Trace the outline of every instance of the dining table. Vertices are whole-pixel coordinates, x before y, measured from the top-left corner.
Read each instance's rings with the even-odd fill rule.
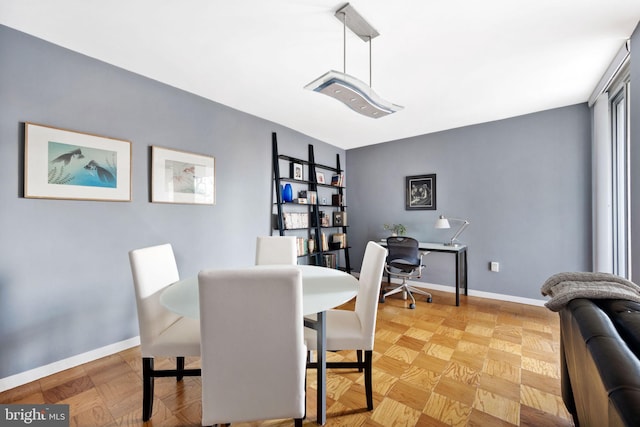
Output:
[[[257,265],[245,268],[267,270],[274,269],[295,268],[301,272],[302,281],[304,326],[317,330],[317,423],[323,425],[326,421],[326,317],[325,312],[349,301],[357,295],[359,281],[355,277],[341,270],[311,265]],[[186,317],[199,319],[199,294],[197,277],[189,277],[178,281],[165,288],[160,295],[160,301],[162,305],[173,312]]]

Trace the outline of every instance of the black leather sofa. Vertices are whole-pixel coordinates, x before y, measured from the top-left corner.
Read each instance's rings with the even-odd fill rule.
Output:
[[[584,427],[621,426],[640,426],[640,303],[617,299],[592,299],[578,298],[572,300],[559,311],[561,332],[561,383],[563,400],[568,410],[573,416],[575,425]]]

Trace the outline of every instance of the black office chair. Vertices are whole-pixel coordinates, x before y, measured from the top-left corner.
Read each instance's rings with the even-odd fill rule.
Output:
[[[420,294],[426,296],[428,304],[432,302],[432,295],[425,291],[407,284],[407,280],[420,278],[424,267],[422,260],[423,255],[428,253],[419,250],[419,244],[417,240],[411,237],[397,236],[387,237],[387,243],[388,255],[386,259],[385,268],[388,277],[397,277],[402,279],[402,284],[385,293],[380,296],[380,302],[384,303],[386,297],[403,291],[412,301],[409,306],[410,309],[415,309],[415,300],[413,293]]]

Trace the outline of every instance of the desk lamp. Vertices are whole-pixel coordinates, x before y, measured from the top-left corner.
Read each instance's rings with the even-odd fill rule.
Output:
[[[464,229],[469,225],[469,221],[463,219],[453,218],[447,218],[443,215],[440,215],[435,224],[435,229],[447,229],[451,228],[450,221],[458,221],[462,223],[460,227],[450,240],[450,242],[444,244],[450,246],[460,246],[460,244],[456,242],[457,239]]]

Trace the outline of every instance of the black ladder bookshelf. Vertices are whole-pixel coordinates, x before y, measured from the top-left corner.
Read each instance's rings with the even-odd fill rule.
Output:
[[[351,273],[347,235],[348,221],[344,200],[343,171],[340,164],[340,156],[336,153],[336,167],[316,163],[313,144],[308,144],[308,159],[302,159],[280,154],[278,150],[277,136],[275,131],[272,135],[272,156],[275,193],[274,205],[276,209],[272,229],[282,235],[296,235],[299,239],[299,257],[307,257],[311,264],[337,267]],[[294,197],[294,202],[284,202],[282,186],[290,183],[296,196],[303,191],[307,198]],[[294,165],[306,171],[306,180],[303,175],[297,178],[290,173],[285,177],[281,172],[281,163],[287,164],[292,172]],[[292,224],[284,218],[295,214],[303,218],[300,224]],[[330,174],[329,182],[318,182],[318,173],[325,174]],[[338,265],[341,252],[344,257],[344,265]],[[308,246],[310,241],[314,241],[311,252]],[[325,217],[327,212],[331,213],[330,218]]]

